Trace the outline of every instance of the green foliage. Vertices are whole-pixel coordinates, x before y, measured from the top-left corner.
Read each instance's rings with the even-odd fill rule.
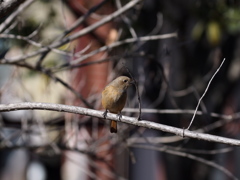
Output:
[[[199,40],[204,37],[211,46],[218,46],[221,42],[222,38],[224,34],[232,34],[239,33],[240,31],[240,9],[232,6],[234,6],[234,4],[227,4],[227,2],[220,0],[216,1],[202,1],[197,7],[195,15],[197,19],[197,21],[193,28],[192,32],[192,36],[194,40]]]

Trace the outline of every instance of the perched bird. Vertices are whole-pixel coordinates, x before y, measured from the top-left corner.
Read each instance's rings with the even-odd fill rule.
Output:
[[[123,108],[125,105],[127,97],[127,88],[133,83],[129,77],[124,76],[120,76],[114,80],[106,86],[102,93],[102,105],[105,110],[104,114],[103,115],[105,119],[108,111],[119,115],[119,119],[121,116],[121,112]],[[115,121],[111,121],[110,128],[110,132],[113,133],[117,133],[117,122]]]

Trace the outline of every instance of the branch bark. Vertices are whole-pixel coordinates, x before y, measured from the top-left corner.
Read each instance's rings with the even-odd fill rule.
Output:
[[[17,7],[26,0],[6,0],[2,2],[0,2],[0,18],[2,18],[8,15]]]
[[[129,124],[146,128],[158,130],[174,134],[179,136],[197,139],[202,140],[219,143],[222,143],[230,145],[240,146],[240,140],[227,138],[219,136],[202,133],[187,130],[157,123],[146,120],[143,120],[139,121],[135,118],[126,116],[122,116],[121,120],[120,122]],[[1,104],[0,107],[0,112],[14,111],[21,110],[46,110],[64,112],[79,114],[89,116],[100,118],[103,118],[103,111],[100,111],[81,107],[73,106],[59,104],[41,103],[37,103],[26,102],[22,103],[17,103],[5,105],[6,104]],[[119,121],[119,117],[116,114],[108,113],[106,119],[106,120],[110,120]]]
[[[23,3],[21,2],[22,4],[9,16],[8,17],[4,22],[0,24],[0,32],[1,34],[13,20],[26,8],[32,3],[36,0],[27,0],[27,1]],[[15,5],[15,6],[18,5],[21,3],[17,4],[16,2],[16,5],[12,2],[12,6]],[[13,6],[12,8],[14,8]]]

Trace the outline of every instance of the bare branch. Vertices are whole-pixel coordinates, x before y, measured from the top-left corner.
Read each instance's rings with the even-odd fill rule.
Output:
[[[215,76],[218,72],[222,66],[225,61],[225,57],[219,67],[213,75],[209,81],[209,82],[203,94],[200,98],[196,107],[195,112],[193,115],[193,116],[188,127],[186,128],[189,129],[191,125],[192,124],[194,119],[199,106],[203,98],[207,92],[210,85]]]
[[[135,38],[131,38],[120,41],[115,42],[109,45],[104,46],[85,55],[82,55],[81,58],[79,58],[71,62],[73,64],[77,64],[86,59],[100,52],[107,51],[105,50],[110,50],[114,48],[119,46],[136,42],[150,41],[155,40],[171,38],[177,37],[177,33],[175,32],[173,33],[171,33],[159,35],[154,35],[141,37]]]
[[[85,15],[80,17],[79,19],[74,22],[74,24],[63,33],[62,34],[61,36],[56,39],[61,39],[65,36],[71,32],[84,22],[92,13],[96,11],[100,8],[107,2],[110,0],[104,0],[98,4],[90,9],[88,11]]]
[[[14,65],[21,67],[28,68],[28,69],[37,71],[46,75],[53,80],[60,83],[61,84],[66,88],[69,90],[84,103],[87,107],[92,108],[92,105],[89,103],[87,101],[83,96],[67,83],[61,79],[56,76],[48,70],[41,67],[39,68],[34,67],[29,64],[25,63],[24,64],[18,63],[14,63]]]
[[[196,115],[201,115],[205,114],[201,111],[197,111],[189,109],[154,109],[142,108],[142,112],[145,113],[150,113],[167,114],[192,114],[193,116],[194,112]],[[228,120],[236,119],[240,118],[240,114],[238,113],[231,115],[225,115],[212,112],[213,113],[209,113],[210,116],[216,118],[220,118]],[[138,109],[134,108],[125,108],[124,107],[123,112],[132,112],[137,113],[138,111]]]
[[[1,25],[0,23],[0,32],[1,34],[15,18],[26,8],[36,0],[27,0],[27,1],[20,5],[17,10],[14,11]]]
[[[30,53],[26,55],[10,59],[5,59],[0,62],[2,63],[12,63],[27,59],[28,58],[35,56],[55,48],[59,47],[76,39],[87,34],[88,33],[105,24],[109,22],[127,11],[133,7],[141,1],[142,0],[132,0],[120,9],[102,19],[95,23],[89,26],[74,34],[64,38],[61,40],[54,43],[49,46],[44,47],[36,51]],[[1,27],[0,25],[0,29],[1,31]],[[34,0],[30,0],[32,1]]]
[[[44,47],[44,45],[40,43],[36,42],[32,40],[31,40],[29,36],[32,36],[32,34],[31,34],[28,36],[27,37],[25,36],[10,34],[0,34],[0,38],[10,39],[14,39],[21,40],[25,41],[30,44],[37,47]],[[52,48],[51,50],[56,53],[63,55],[65,55],[71,57],[72,55],[71,53],[63,51],[58,49]]]
[[[4,18],[3,17],[8,15],[17,7],[26,0],[4,0],[6,1],[1,1],[0,6],[0,18]]]
[[[138,121],[134,118],[126,116],[122,116],[121,120],[120,121],[121,122],[133,125],[162,131],[171,133],[180,136],[191,138],[208,141],[212,142],[221,143],[238,146],[240,146],[240,140],[233,139],[207,134],[186,130],[166,125],[160,124],[146,120]],[[17,103],[5,105],[3,104],[0,105],[0,112],[14,111],[19,110],[48,110],[52,111],[65,112],[78,114],[100,118],[103,118],[103,112],[86,108],[66,105],[59,104],[39,103],[34,103],[27,102],[23,103]],[[117,114],[108,113],[106,120],[110,120],[119,121],[119,117],[115,115]]]
[[[138,118],[136,119],[141,120],[141,106],[142,108],[141,104],[141,100],[139,91],[138,84],[134,77],[132,75],[130,71],[126,66],[125,68],[130,75],[132,80],[134,83],[134,85],[136,89],[138,100],[139,110],[138,114],[139,112],[138,117]]]
[[[222,166],[221,166],[214,162],[210,161],[207,160],[197,156],[187,153],[179,151],[177,151],[165,148],[166,147],[156,147],[147,145],[131,145],[131,147],[141,148],[146,149],[154,150],[168,153],[169,154],[175,155],[188,158],[202,163],[208,165],[208,166],[213,167],[219,170],[231,178],[235,180],[239,179],[235,176],[228,170]]]

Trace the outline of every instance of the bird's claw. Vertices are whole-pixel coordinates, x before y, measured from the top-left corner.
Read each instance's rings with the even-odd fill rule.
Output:
[[[122,115],[120,112],[118,115],[118,121],[121,121]]]
[[[106,119],[107,113],[109,111],[106,110],[103,114],[103,118]]]

